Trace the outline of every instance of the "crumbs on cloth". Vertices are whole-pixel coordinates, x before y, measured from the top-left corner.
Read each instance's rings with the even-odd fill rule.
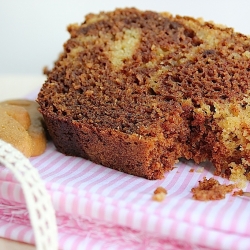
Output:
[[[164,200],[167,194],[167,190],[165,188],[161,187],[157,187],[154,192],[152,199],[155,201],[156,201],[160,202]]]
[[[233,184],[225,185],[227,184],[220,184],[218,180],[216,180],[213,178],[207,179],[205,176],[202,181],[199,181],[199,185],[198,186],[191,189],[192,194],[193,192],[193,197],[195,200],[206,201],[213,200],[217,200],[224,199],[227,193],[228,193],[232,192],[235,187],[235,185]]]

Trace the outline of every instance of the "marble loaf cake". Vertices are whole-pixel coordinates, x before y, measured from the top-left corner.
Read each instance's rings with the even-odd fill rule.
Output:
[[[163,178],[165,172],[171,170],[179,158],[193,159],[197,164],[207,160],[213,163],[216,175],[227,175],[232,166],[240,165],[249,173],[250,157],[250,40],[247,36],[237,33],[232,29],[189,17],[173,16],[168,13],[158,13],[128,8],[113,11],[87,15],[83,24],[73,24],[68,27],[70,38],[64,45],[64,49],[51,70],[46,69],[47,79],[40,91],[37,100],[49,132],[57,149],[67,155],[79,156],[113,169],[152,180]]]

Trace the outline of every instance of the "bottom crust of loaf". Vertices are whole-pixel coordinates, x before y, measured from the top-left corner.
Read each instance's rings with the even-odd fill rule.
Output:
[[[85,124],[74,121],[68,122],[70,121],[44,115],[44,118],[54,143],[58,151],[59,151],[66,155],[77,156],[90,160],[98,164],[126,173],[152,180],[160,179],[164,178],[165,172],[173,169],[174,165],[181,154],[182,144],[175,144],[175,148],[167,150],[166,149],[157,138],[151,137],[146,138],[135,134],[126,134],[119,131],[103,128],[99,128],[90,124],[85,123]]]
[[[69,120],[43,114],[45,122],[55,145],[58,151],[66,155],[73,156],[78,156],[92,161],[96,163],[122,172],[151,180],[155,180],[164,178],[165,173],[173,169],[176,162],[182,157],[188,160],[192,159],[198,164],[209,159],[215,167],[214,175],[221,175],[228,178],[231,174],[233,168],[241,166],[243,170],[248,172],[248,162],[245,162],[247,157],[247,152],[242,152],[238,150],[233,153],[224,146],[222,141],[218,140],[219,136],[218,131],[203,132],[207,136],[202,143],[200,124],[191,132],[188,139],[191,145],[187,146],[180,140],[172,141],[172,145],[167,139],[161,141],[156,137],[145,137],[135,134],[127,134],[120,131],[107,128],[99,128],[96,125]]]

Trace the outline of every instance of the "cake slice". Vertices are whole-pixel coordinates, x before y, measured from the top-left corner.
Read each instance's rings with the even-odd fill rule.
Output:
[[[228,175],[230,166],[239,165],[247,171],[250,163],[250,100],[249,96],[250,74],[250,40],[247,36],[237,33],[232,29],[188,17],[174,16],[167,13],[159,13],[129,8],[87,15],[83,23],[70,25],[67,29],[72,37],[64,44],[64,48],[52,70],[46,70],[47,79],[41,89],[37,99],[49,132],[57,149],[64,154],[83,157],[99,164],[130,174],[150,179],[162,179],[165,172],[171,170],[180,157],[193,160],[198,163],[208,160],[214,164],[217,174]]]

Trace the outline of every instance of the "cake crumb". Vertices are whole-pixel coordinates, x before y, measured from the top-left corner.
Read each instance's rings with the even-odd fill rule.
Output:
[[[198,167],[196,170],[197,173],[203,173],[204,169],[204,167]]]
[[[230,169],[231,173],[229,177],[229,180],[235,183],[236,187],[240,189],[241,187],[241,189],[245,187],[246,187],[247,183],[247,177],[245,175],[245,169],[241,164],[231,163],[230,165]]]
[[[188,171],[192,173],[193,171],[194,173],[194,169],[192,168]]]
[[[193,194],[193,198],[196,200],[204,201],[215,200],[224,199],[226,194],[232,192],[235,187],[235,185],[231,184],[227,185],[223,184],[220,184],[218,180],[216,180],[213,178],[207,179],[205,176],[202,181],[199,181],[199,185],[198,186],[191,189],[191,191]]]
[[[164,200],[167,194],[167,190],[165,188],[161,187],[157,187],[154,192],[152,199],[155,201],[156,201],[160,202]]]
[[[242,189],[238,190],[233,192],[233,196],[243,196],[244,193]]]

